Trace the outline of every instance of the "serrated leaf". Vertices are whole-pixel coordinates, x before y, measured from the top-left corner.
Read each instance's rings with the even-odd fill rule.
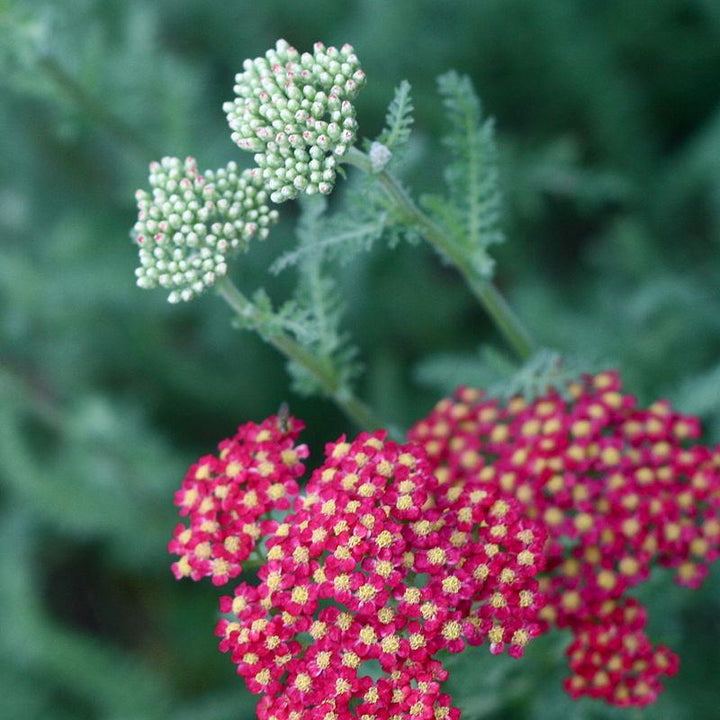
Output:
[[[328,260],[338,260],[344,263],[348,261],[364,250],[369,250],[372,245],[383,233],[386,217],[384,213],[372,219],[361,221],[347,215],[335,218],[322,224],[317,237],[310,242],[304,243],[279,257],[269,268],[272,273],[277,274],[314,256],[322,257]]]
[[[339,387],[347,387],[360,368],[355,362],[356,350],[350,343],[348,335],[340,331],[343,304],[336,291],[335,282],[322,271],[327,259],[324,253],[325,248],[317,249],[317,236],[326,225],[324,218],[326,204],[324,200],[303,201],[303,212],[297,230],[299,241],[297,249],[299,280],[293,303],[294,318],[301,323],[303,334],[293,331],[297,339],[322,363],[335,375]],[[295,391],[305,395],[324,392],[313,375],[297,363],[289,362],[288,369]]]
[[[436,388],[445,395],[451,394],[458,386],[465,385],[485,390],[490,395],[505,399],[520,395],[528,401],[532,401],[554,390],[566,398],[569,383],[585,372],[591,372],[596,369],[596,364],[574,358],[568,358],[547,349],[540,350],[520,368],[504,354],[491,346],[484,346],[475,353],[444,353],[430,356],[415,367],[415,379],[423,385]]]
[[[395,153],[397,149],[406,143],[409,139],[414,121],[413,114],[414,107],[411,96],[411,85],[407,80],[403,80],[395,90],[393,99],[388,107],[385,122],[385,127],[376,140]]]
[[[487,252],[489,246],[503,241],[504,237],[500,228],[501,202],[493,120],[483,119],[481,105],[469,78],[452,71],[438,77],[438,88],[443,101],[450,130],[442,142],[450,153],[445,176],[449,196],[443,203],[430,199],[426,205],[455,241],[470,256],[472,264],[486,275],[491,275],[492,269]]]
[[[594,363],[563,355],[547,349],[542,349],[537,352],[506,382],[494,389],[494,393],[506,399],[516,396],[521,396],[529,402],[549,393],[556,392],[562,397],[569,400],[568,388],[570,383],[578,378],[581,374],[591,372],[597,369]]]

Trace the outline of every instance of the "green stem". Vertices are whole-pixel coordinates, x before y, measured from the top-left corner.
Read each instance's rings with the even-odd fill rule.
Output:
[[[522,360],[527,360],[534,352],[535,344],[529,332],[508,304],[504,297],[490,281],[477,272],[462,249],[449,237],[437,223],[420,209],[393,175],[385,170],[374,172],[369,157],[356,148],[351,148],[343,160],[375,176],[399,214],[409,223],[419,228],[424,237],[440,254],[448,259],[459,271],[468,285],[490,316],[508,343]]]
[[[368,407],[345,386],[339,380],[337,371],[333,366],[317,357],[288,334],[280,330],[261,333],[264,339],[289,360],[295,362],[311,373],[325,393],[358,427],[369,430],[379,428],[383,426]],[[229,278],[223,278],[216,285],[218,292],[239,317],[253,321],[262,321],[263,313],[239,290]]]

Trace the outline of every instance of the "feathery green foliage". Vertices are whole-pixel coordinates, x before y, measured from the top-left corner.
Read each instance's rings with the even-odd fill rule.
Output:
[[[443,101],[450,132],[442,139],[449,155],[445,175],[449,196],[428,195],[423,200],[424,204],[434,215],[455,243],[467,252],[475,268],[485,276],[492,276],[493,262],[488,253],[489,246],[503,241],[503,234],[500,228],[501,204],[493,121],[482,117],[481,105],[469,77],[452,71],[438,77],[438,89]]]
[[[584,373],[591,373],[601,370],[603,366],[576,358],[568,357],[547,349],[541,349],[520,367],[506,355],[492,346],[484,346],[474,354],[458,353],[447,353],[430,356],[418,364],[415,369],[415,376],[418,382],[437,389],[441,395],[449,395],[460,385],[486,389],[489,395],[504,399],[520,395],[530,402],[554,390],[567,399],[568,384]]]
[[[352,381],[358,374],[360,367],[356,362],[357,348],[351,345],[348,334],[339,329],[343,313],[343,303],[335,283],[324,271],[326,263],[321,254],[312,253],[305,256],[298,267],[299,280],[295,301],[305,314],[308,326],[307,338],[302,341],[305,347],[335,372],[338,386],[342,388],[349,388]],[[324,199],[316,198],[303,202],[303,211],[297,229],[300,249],[314,243],[323,226],[322,221],[327,204]],[[317,382],[306,370],[294,362],[289,362],[289,368],[295,390],[306,395],[317,393],[323,394],[322,388],[318,387]]]
[[[386,218],[384,213],[376,214],[366,211],[355,214],[341,213],[315,222],[316,234],[309,241],[301,243],[295,248],[282,254],[270,267],[271,272],[277,274],[288,268],[301,265],[308,260],[348,263],[360,252],[369,251],[385,230]]]
[[[385,119],[385,127],[376,140],[390,150],[395,157],[408,142],[414,121],[413,113],[414,109],[411,94],[411,85],[407,80],[403,80],[395,90],[395,94],[388,108]]]

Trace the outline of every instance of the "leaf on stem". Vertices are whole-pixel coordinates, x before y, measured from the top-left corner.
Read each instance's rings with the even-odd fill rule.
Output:
[[[349,335],[340,330],[343,303],[336,289],[335,282],[322,271],[325,261],[323,250],[317,251],[317,236],[325,226],[324,213],[327,204],[324,198],[313,198],[302,203],[303,213],[298,224],[299,282],[293,303],[298,312],[302,312],[305,334],[301,336],[296,334],[297,339],[317,358],[335,373],[338,387],[346,389],[361,369],[356,361],[357,350],[350,342]],[[318,386],[317,379],[296,363],[289,363],[289,369],[295,390],[303,394],[322,393],[323,389]]]
[[[481,104],[468,77],[452,71],[438,77],[438,87],[449,124],[449,132],[442,141],[449,153],[445,177],[449,197],[431,196],[423,199],[424,205],[465,253],[476,270],[487,277],[492,275],[493,262],[487,251],[490,246],[503,241],[504,237],[500,227],[502,202],[500,189],[493,120],[483,118]]]
[[[274,275],[313,258],[322,258],[329,261],[336,260],[344,264],[363,251],[368,251],[376,240],[382,235],[385,224],[385,214],[381,213],[372,217],[358,217],[348,214],[327,219],[320,223],[315,237],[312,242],[304,243],[280,256],[269,268]]]
[[[519,396],[530,402],[550,392],[556,391],[563,397],[567,397],[569,383],[580,377],[582,373],[591,372],[598,364],[576,358],[563,356],[556,352],[546,349],[539,350],[525,363],[519,367],[505,354],[491,346],[484,346],[474,353],[445,353],[429,356],[415,367],[415,380],[421,384],[436,389],[448,396],[458,387],[464,385],[484,390],[490,395],[504,399]]]
[[[411,95],[411,85],[407,80],[403,80],[395,90],[395,94],[387,110],[385,127],[376,140],[395,154],[409,141],[414,120],[413,114],[414,108]]]

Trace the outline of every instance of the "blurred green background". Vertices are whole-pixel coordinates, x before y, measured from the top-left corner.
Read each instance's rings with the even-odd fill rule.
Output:
[[[307,420],[313,449],[351,428],[330,404],[291,395],[281,361],[252,335],[231,329],[229,310],[212,294],[182,307],[167,305],[163,294],[134,288],[136,253],[128,235],[135,218],[134,189],[147,185],[147,163],[164,155],[195,155],[203,169],[250,160],[232,145],[221,108],[244,58],[260,55],[281,36],[305,50],[316,40],[354,44],[369,79],[357,103],[362,134],[377,134],[394,86],[407,77],[413,85],[417,122],[408,175],[419,193],[440,184],[442,119],[434,78],[451,67],[471,75],[499,131],[508,242],[497,250],[498,282],[542,343],[599,365],[620,366],[628,388],[645,402],[661,396],[704,418],[708,441],[720,440],[720,4],[715,0],[505,0],[305,2],[225,0],[0,0],[0,652],[0,715],[9,719],[206,720],[253,717],[254,703],[213,638],[217,589],[173,581],[164,547],[175,522],[172,495],[188,465],[247,419],[261,420],[288,399],[295,414]],[[346,316],[366,369],[359,390],[389,420],[406,425],[431,407],[446,383],[484,377],[478,347],[499,339],[456,275],[424,247],[378,248],[337,272],[348,306]],[[720,568],[715,568],[702,591],[681,591],[662,573],[638,593],[651,608],[651,635],[679,651],[683,665],[658,704],[645,711],[614,711],[591,701],[573,702],[561,692],[565,635],[538,640],[521,662],[489,657],[485,647],[456,659],[455,692],[467,718],[720,718]],[[269,261],[291,246],[295,209],[288,203],[278,232],[235,264],[233,276],[245,291],[265,285],[281,300],[292,278],[266,276]]]

